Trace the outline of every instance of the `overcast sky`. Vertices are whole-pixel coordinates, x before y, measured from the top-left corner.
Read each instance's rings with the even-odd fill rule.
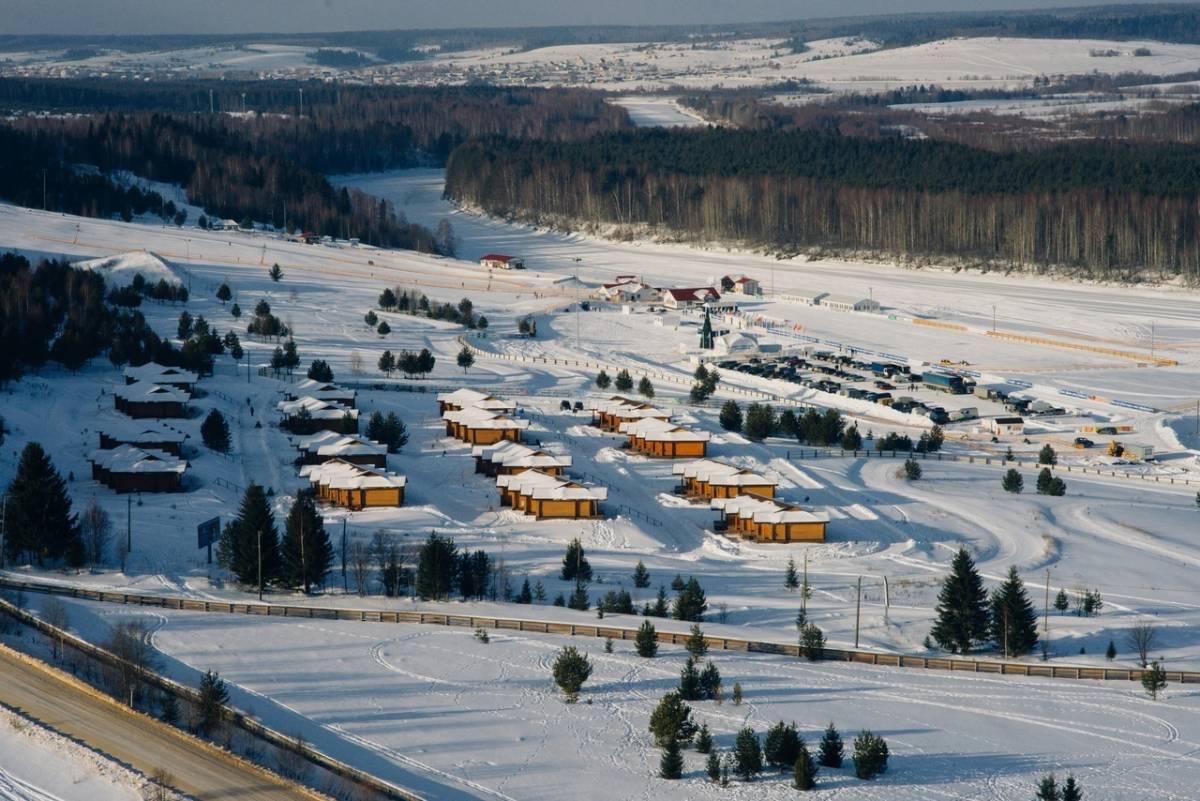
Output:
[[[0,35],[40,33],[71,34],[211,33],[290,32],[413,28],[480,27],[514,27],[573,24],[706,23],[763,21],[862,14],[1096,5],[1104,0],[925,0],[436,0],[184,0],[0,0]]]

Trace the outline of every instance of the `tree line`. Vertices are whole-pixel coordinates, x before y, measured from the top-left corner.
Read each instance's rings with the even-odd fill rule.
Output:
[[[753,131],[716,129],[686,132],[652,131],[601,135],[586,141],[558,142],[498,140],[473,141],[456,150],[447,167],[447,194],[493,213],[553,224],[606,223],[653,226],[700,238],[749,242],[785,249],[813,247],[893,253],[908,256],[941,255],[1002,262],[1030,269],[1062,265],[1103,277],[1142,272],[1200,278],[1200,153],[1179,145],[1093,142],[999,153],[948,142],[850,137],[816,131]]]

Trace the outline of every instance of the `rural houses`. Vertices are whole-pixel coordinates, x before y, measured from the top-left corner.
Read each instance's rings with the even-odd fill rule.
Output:
[[[446,428],[446,434],[474,446],[489,445],[504,441],[520,442],[523,431],[529,427],[529,421],[509,416],[516,413],[516,404],[493,396],[467,389],[461,389],[453,392],[439,395],[438,402]]]
[[[593,424],[605,431],[618,432],[621,424],[646,419],[670,420],[670,412],[655,407],[651,404],[616,395],[607,399],[594,402],[589,407],[593,414]]]
[[[191,397],[191,391],[170,386],[141,381],[134,382],[114,389],[114,405],[117,410],[135,419],[156,418],[182,418],[187,416],[187,404]]]
[[[310,379],[306,379],[285,391],[286,400],[296,400],[303,397],[309,397],[326,402],[339,404],[348,408],[354,408],[356,403],[356,391],[349,389],[344,389],[330,382],[323,382]]]
[[[489,411],[511,414],[515,413],[517,407],[515,403],[492,395],[465,388],[451,392],[439,394],[437,398],[440,414],[449,411],[456,411],[471,407],[485,409]]]
[[[149,362],[143,365],[126,367],[123,372],[125,383],[129,385],[141,382],[172,387],[182,390],[190,394],[194,392],[198,377],[196,373],[184,370],[180,368],[161,365],[153,362]]]
[[[619,276],[615,282],[603,284],[596,293],[600,298],[616,303],[648,302],[660,300],[663,291],[644,283],[632,276]]]
[[[135,424],[115,424],[99,430],[99,449],[114,449],[123,445],[129,445],[145,450],[158,450],[177,457],[182,456],[182,446],[188,435],[162,423],[148,422]]]
[[[835,311],[852,312],[865,312],[878,313],[881,308],[879,303],[870,298],[863,298],[856,296],[830,294],[821,299],[820,305]]]
[[[187,462],[163,451],[139,448],[131,445],[120,445],[111,449],[100,449],[92,452],[89,457],[92,467],[92,478],[119,493],[136,492],[173,492],[181,489],[182,478],[188,467]]]
[[[722,298],[719,293],[714,287],[695,287],[691,288],[678,288],[666,289],[662,290],[661,302],[665,307],[673,309],[687,309],[718,301]]]
[[[998,417],[988,418],[984,420],[984,428],[993,434],[999,436],[1005,435],[1012,436],[1019,436],[1023,434],[1025,422],[1023,418],[1018,416],[1009,416],[1005,417]]]
[[[776,500],[749,495],[741,495],[734,497],[714,497],[710,502],[710,507],[721,514],[713,529],[739,535],[743,538],[763,543],[824,542],[829,518],[828,513],[812,511]]]
[[[321,400],[311,396],[303,396],[293,400],[280,401],[276,406],[282,417],[280,426],[296,434],[307,434],[323,430],[346,434],[354,434],[358,432],[358,410],[344,406],[337,402]]]
[[[488,269],[524,269],[524,260],[518,257],[509,255],[491,253],[481,257],[479,261],[481,267]]]
[[[407,477],[380,468],[350,462],[340,458],[335,458],[318,464],[307,465],[301,468],[300,476],[308,478],[316,493],[317,499],[337,506],[354,510],[383,507],[399,507],[404,504]]]
[[[387,468],[387,448],[383,444],[355,434],[345,435],[330,431],[321,431],[311,435],[293,437],[292,441],[299,452],[299,460],[305,464],[317,464],[336,459],[356,464],[379,468]]]
[[[619,432],[627,435],[629,447],[649,456],[664,458],[702,458],[706,456],[710,434],[706,432],[696,432],[684,426],[656,418],[649,418],[639,421],[620,424]]]
[[[703,499],[730,498],[742,495],[751,495],[768,499],[774,497],[778,481],[748,469],[711,459],[704,459],[674,466],[671,472],[682,480],[678,491],[685,496]]]
[[[536,470],[560,477],[572,463],[572,458],[568,455],[558,455],[517,442],[505,441],[497,444],[475,446],[472,451],[475,462],[475,472],[492,477],[522,472],[529,470]]]
[[[757,296],[762,294],[760,282],[757,280],[744,275],[728,275],[721,278],[721,286],[723,291],[730,292],[742,295]]]
[[[496,476],[497,486],[500,490],[501,504],[530,515],[539,520],[548,519],[584,519],[601,517],[600,502],[607,500],[607,487],[587,487],[563,477],[536,470],[527,470],[522,472]]]

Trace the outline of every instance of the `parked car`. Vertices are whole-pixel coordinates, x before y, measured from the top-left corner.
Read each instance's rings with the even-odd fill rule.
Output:
[[[1093,447],[1095,443],[1091,440],[1085,437],[1076,437],[1073,444],[1078,448],[1082,448],[1084,449]]]

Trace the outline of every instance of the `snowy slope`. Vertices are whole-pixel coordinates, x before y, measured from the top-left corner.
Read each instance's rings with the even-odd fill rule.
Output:
[[[10,711],[0,709],[0,801],[135,801],[141,798],[139,789],[144,780],[127,769],[37,724]]]

